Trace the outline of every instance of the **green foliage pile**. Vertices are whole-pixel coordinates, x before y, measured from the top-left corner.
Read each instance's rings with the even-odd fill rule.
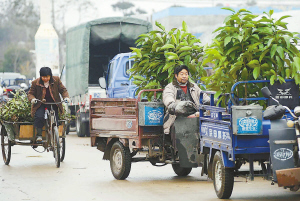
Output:
[[[15,94],[14,98],[9,101],[0,108],[0,121],[17,122],[33,122],[33,118],[31,116],[31,104],[28,100],[27,96],[25,92],[21,90],[20,90],[15,93]]]
[[[164,87],[174,79],[174,68],[178,65],[184,64],[188,66],[190,71],[191,77],[194,81],[199,73],[201,66],[199,60],[203,55],[203,48],[199,45],[201,41],[187,31],[187,26],[185,22],[182,23],[182,28],[181,30],[174,28],[168,32],[164,29],[166,28],[156,21],[156,25],[159,29],[150,32],[146,34],[142,34],[136,42],[138,48],[131,48],[135,54],[133,57],[135,62],[130,71],[134,79],[133,83],[138,86],[137,95],[141,89],[160,89]],[[149,100],[152,96],[153,92],[145,93]]]
[[[218,34],[213,41],[212,45],[206,48],[203,63],[203,67],[209,62],[214,64],[214,74],[208,77],[202,77],[202,81],[206,83],[207,89],[217,91],[216,97],[222,93],[229,93],[233,84],[239,81],[252,80],[269,80],[272,86],[276,80],[282,82],[289,78],[295,79],[296,84],[300,84],[300,54],[294,44],[297,44],[297,40],[296,33],[287,32],[287,24],[283,20],[291,16],[283,16],[277,20],[272,19],[273,10],[259,18],[258,15],[254,15],[246,9],[242,9],[237,12],[229,8],[222,8],[232,11],[232,15],[225,18],[224,25],[215,30]],[[260,90],[262,84],[247,86],[241,84],[237,91],[239,97],[254,97],[259,96]]]
[[[63,113],[59,113],[59,120],[75,120],[76,116],[74,115],[72,115],[69,113],[67,108],[68,108],[66,104],[63,104],[64,113],[62,114]]]
[[[0,121],[17,122],[33,122],[34,120],[35,119],[31,117],[31,104],[28,100],[27,95],[23,90],[18,90],[15,94],[13,99],[12,99],[5,104],[3,104],[0,108]],[[69,114],[67,111],[66,107],[64,107],[64,114],[59,114],[59,119],[62,120],[69,120],[75,118]]]

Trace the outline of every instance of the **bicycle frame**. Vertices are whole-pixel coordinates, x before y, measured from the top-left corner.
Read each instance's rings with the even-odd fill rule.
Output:
[[[47,108],[45,108],[45,115],[44,117],[46,122],[45,123],[45,128],[47,133],[46,136],[45,150],[46,148],[48,152],[49,151],[48,147],[49,149],[50,147],[50,151],[53,151],[54,147],[55,136],[52,134],[54,133],[53,130],[54,127],[58,127],[56,117],[55,112],[52,105],[56,105],[61,103],[64,101],[59,102],[49,103],[50,102],[45,102],[38,100],[39,101],[43,104],[46,105],[50,105],[50,110]]]
[[[60,145],[58,129],[57,121],[55,112],[52,106],[52,105],[61,103],[62,102],[54,103],[50,103],[40,101],[46,105],[50,105],[50,112],[47,106],[45,109],[45,115],[44,117],[46,121],[45,127],[46,127],[47,134],[46,135],[46,142],[44,145],[45,149],[47,149],[47,151],[53,151],[53,154],[55,159],[56,167],[60,167],[60,159],[61,161],[60,154]]]
[[[45,108],[45,122],[46,120],[45,126],[47,133],[46,137],[47,147],[48,148],[50,144],[50,147],[52,147],[52,142],[54,142],[53,129],[53,125],[57,126],[57,124],[55,112],[52,106],[53,105],[49,105],[51,106],[50,112],[48,108]]]

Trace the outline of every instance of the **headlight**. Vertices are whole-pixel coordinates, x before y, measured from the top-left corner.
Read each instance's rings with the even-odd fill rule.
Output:
[[[290,120],[288,121],[287,122],[287,126],[291,128],[294,127],[294,122]]]
[[[294,112],[297,117],[299,117],[300,115],[300,106],[296,106],[298,107],[295,107]]]

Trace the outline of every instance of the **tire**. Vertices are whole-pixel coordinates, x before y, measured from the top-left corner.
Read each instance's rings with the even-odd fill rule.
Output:
[[[58,126],[54,126],[53,129],[53,149],[55,160],[56,167],[59,168],[60,166],[60,159],[61,161],[60,154],[60,148],[59,135],[57,127]]]
[[[191,173],[192,168],[184,168],[179,166],[181,165],[177,164],[172,164],[172,167],[175,173],[179,176],[185,176],[189,175],[190,171]]]
[[[128,147],[124,147],[124,145],[120,142],[118,141],[113,144],[113,145],[110,152],[110,165],[113,176],[118,180],[122,180],[126,179],[129,175],[131,168],[131,160],[130,151]]]
[[[76,117],[76,128],[77,136],[79,137],[83,137],[87,136],[88,137],[90,136],[89,129],[89,121],[85,120],[83,120],[85,115],[87,114],[83,113],[78,113]]]
[[[59,138],[60,144],[60,162],[64,162],[63,161],[65,157],[65,145],[66,147],[65,142],[65,138]]]
[[[8,138],[8,135],[6,130],[4,126],[2,124],[1,131],[1,144],[2,154],[5,165],[9,165],[11,157],[11,142]]]
[[[66,135],[68,135],[70,131],[70,124],[67,124],[66,129]]]
[[[90,137],[89,126],[89,121],[83,121],[81,125],[81,128],[83,129],[81,129],[83,133],[84,133],[86,137]]]
[[[78,137],[84,137],[85,135],[86,134],[82,133],[82,119],[80,114],[79,112],[76,116],[76,132]]]
[[[213,161],[213,180],[214,188],[218,198],[221,199],[227,199],[231,196],[234,184],[234,172],[232,168],[225,168],[223,162],[222,157],[220,152],[218,150],[215,155]]]
[[[90,129],[89,125],[89,121],[85,121],[84,123],[85,127],[84,125],[84,129],[86,136],[86,137],[90,137],[90,132],[89,127]]]

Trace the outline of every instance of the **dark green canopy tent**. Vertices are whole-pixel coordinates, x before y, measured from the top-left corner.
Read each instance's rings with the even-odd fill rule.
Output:
[[[139,35],[151,31],[152,27],[151,23],[143,20],[129,17],[111,17],[109,18],[104,18],[91,21],[69,29],[66,37],[67,41],[66,52],[66,86],[71,97],[80,94],[84,94],[89,86],[98,84],[99,77],[102,77],[104,72],[107,68],[109,61],[117,54],[131,51],[128,47],[135,47],[135,42]]]

